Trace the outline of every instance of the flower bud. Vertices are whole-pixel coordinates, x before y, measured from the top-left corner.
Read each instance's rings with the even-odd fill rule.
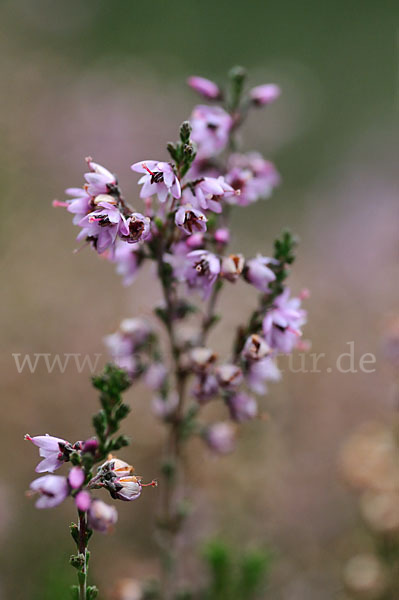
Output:
[[[98,194],[94,199],[92,204],[97,205],[102,202],[105,202],[112,205],[116,205],[117,203],[116,199],[112,196],[107,194]]]
[[[145,377],[145,382],[148,387],[153,390],[159,390],[164,383],[167,376],[167,370],[164,364],[160,362],[152,363],[146,372]]]
[[[75,503],[79,511],[86,512],[89,508],[91,504],[91,498],[90,493],[84,490],[82,490],[76,495],[75,499]]]
[[[133,343],[135,345],[143,343],[151,332],[151,327],[149,323],[143,319],[139,318],[127,318],[122,320],[119,327],[122,334],[129,336]]]
[[[257,416],[258,412],[258,406],[256,400],[252,397],[244,393],[238,393],[236,394],[232,394],[228,399],[228,404],[230,412],[232,419],[238,422],[246,421],[253,419]]]
[[[82,468],[78,466],[74,466],[70,471],[68,477],[68,482],[72,489],[78,489],[81,487],[85,480],[85,474]]]
[[[197,347],[192,349],[190,353],[190,357],[192,364],[193,368],[199,371],[203,371],[208,369],[216,360],[217,356],[210,348],[204,347]]]
[[[178,405],[178,395],[172,392],[165,398],[158,395],[153,398],[152,404],[152,408],[153,412],[158,418],[162,419],[166,419],[174,413]]]
[[[197,92],[205,98],[210,99],[216,99],[221,98],[221,92],[217,84],[208,79],[198,76],[192,76],[188,78],[187,83],[193,90]]]
[[[233,388],[241,384],[243,377],[241,368],[236,365],[232,364],[225,364],[217,367],[216,372],[217,378],[221,386],[227,388]]]
[[[214,238],[217,243],[222,244],[224,245],[229,243],[230,237],[230,233],[228,229],[226,228],[220,228],[216,230],[214,234]]]
[[[257,106],[263,106],[268,105],[275,101],[279,97],[281,93],[281,89],[275,84],[265,84],[263,85],[257,86],[251,89],[249,95],[253,103]]]
[[[243,271],[245,263],[244,257],[240,254],[232,254],[222,259],[221,270],[221,277],[233,282],[237,280]]]
[[[88,514],[88,522],[90,527],[103,533],[108,533],[116,523],[118,519],[118,514],[116,509],[100,500],[94,499],[91,504]]]
[[[231,452],[234,450],[235,444],[236,430],[234,426],[226,422],[220,422],[210,425],[205,433],[205,439],[209,447],[214,451],[220,454],[226,454]]]
[[[113,482],[114,491],[113,492],[110,490],[113,497],[120,499],[124,501],[129,501],[137,499],[141,495],[142,487],[140,483],[140,479],[133,475],[131,476],[127,476],[121,477],[117,479]]]
[[[252,334],[246,341],[242,353],[245,358],[252,361],[257,361],[271,354],[271,349],[264,339],[260,336],[256,334]]]

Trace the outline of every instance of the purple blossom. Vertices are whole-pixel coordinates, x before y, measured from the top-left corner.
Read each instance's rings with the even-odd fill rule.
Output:
[[[68,477],[68,482],[71,488],[74,489],[79,489],[83,484],[85,480],[85,474],[84,470],[80,467],[78,466],[74,466],[70,471]]]
[[[185,278],[189,288],[198,290],[201,292],[204,299],[208,298],[211,292],[213,286],[217,279],[220,272],[220,259],[215,255],[203,249],[195,250],[187,254],[187,266],[185,270]]]
[[[225,182],[224,178],[221,175],[219,178],[205,177],[201,179],[196,183],[187,187],[184,193],[185,200],[197,208],[203,210],[209,210],[220,214],[222,211],[222,206],[221,202],[223,197],[236,194],[235,190],[230,185]]]
[[[186,233],[190,235],[196,232],[197,233],[205,232],[207,228],[206,226],[207,218],[201,211],[195,208],[190,204],[186,204],[188,205],[180,206],[175,215],[175,221],[176,225]]]
[[[265,293],[269,292],[269,284],[276,279],[276,275],[268,265],[277,264],[275,259],[259,255],[255,258],[251,259],[246,262],[244,274],[246,280],[253,285],[258,290]]]
[[[129,243],[120,241],[116,243],[114,255],[113,259],[116,265],[116,272],[123,277],[123,285],[127,286],[133,283],[137,276],[140,264],[140,260],[138,253],[140,246],[139,244]]]
[[[279,381],[281,378],[281,373],[273,359],[269,357],[266,357],[256,362],[252,363],[247,374],[247,383],[249,388],[254,392],[260,395],[264,395],[267,391],[266,381]]]
[[[39,448],[39,455],[44,458],[37,466],[35,470],[36,472],[40,473],[48,471],[52,473],[62,465],[66,458],[63,452],[65,446],[70,444],[66,441],[60,438],[48,435],[31,437],[29,434],[25,434],[25,439],[30,441]]]
[[[102,533],[108,533],[116,523],[118,519],[118,514],[115,507],[109,505],[98,499],[94,499],[91,503],[88,515],[88,523],[91,528]]]
[[[85,512],[90,508],[91,504],[91,497],[89,492],[85,490],[81,490],[75,497],[75,503],[79,511]]]
[[[258,153],[253,152],[246,154],[232,154],[229,159],[228,166],[228,172],[226,175],[226,181],[238,194],[230,196],[225,200],[231,204],[236,204],[242,206],[246,206],[257,201],[262,198],[268,198],[271,194],[273,190],[280,182],[280,177],[273,163],[267,161]]]
[[[205,439],[209,447],[215,452],[221,454],[227,454],[233,451],[235,447],[236,429],[231,423],[225,422],[221,422],[210,425],[205,432]]]
[[[72,198],[62,202],[55,200],[53,202],[53,207],[65,207],[68,211],[74,215],[73,220],[73,224],[78,225],[82,218],[93,210],[94,206],[92,198],[84,188],[69,188],[65,190],[66,195],[72,196]]]
[[[140,179],[138,183],[143,185],[140,194],[141,199],[157,194],[159,201],[163,203],[166,201],[169,193],[178,200],[181,196],[181,190],[180,183],[170,163],[151,160],[141,161],[132,165],[131,169],[136,172],[145,174]]]
[[[250,98],[256,106],[261,106],[268,105],[275,101],[281,94],[281,90],[279,86],[275,84],[265,84],[254,87],[250,90],[249,94]]]
[[[205,373],[198,376],[194,385],[192,392],[195,397],[200,403],[204,403],[216,396],[219,391],[219,386],[218,381],[215,375],[211,373]]]
[[[151,324],[147,320],[143,318],[126,318],[121,321],[119,328],[122,334],[128,337],[132,342],[135,348],[139,346],[146,342],[152,330]]]
[[[140,213],[135,212],[130,215],[126,220],[126,224],[128,229],[128,235],[121,235],[121,238],[125,241],[131,244],[140,242],[148,239],[151,233],[150,229],[151,221],[149,217],[145,216]]]
[[[208,158],[221,152],[225,147],[228,141],[230,132],[233,122],[232,117],[220,107],[212,107],[204,105],[199,105],[194,108],[190,121],[192,128],[191,138],[198,145],[197,159]]]
[[[166,397],[159,395],[154,396],[152,403],[152,410],[155,416],[161,419],[166,419],[175,413],[179,402],[178,394],[172,392]]]
[[[258,412],[258,408],[257,401],[252,397],[242,392],[230,395],[228,399],[228,405],[232,419],[238,422],[241,422],[253,419],[257,416]]]
[[[219,244],[224,245],[228,244],[230,240],[230,231],[226,228],[220,228],[215,231],[214,236],[215,241]]]
[[[94,162],[90,159],[87,160],[90,171],[84,175],[87,184],[87,193],[91,196],[96,196],[100,194],[108,194],[117,184],[116,177],[104,167]]]
[[[191,235],[183,241],[190,250],[192,250],[202,248],[204,244],[204,237],[203,233],[199,232],[198,232]]]
[[[77,238],[78,240],[87,239],[91,241],[99,254],[101,254],[110,247],[114,248],[115,241],[118,234],[123,237],[129,236],[130,232],[125,219],[117,207],[108,201],[102,201],[97,204],[97,209],[84,217],[79,223],[82,229]],[[113,200],[109,195],[108,197],[111,201]]]
[[[30,489],[34,492],[40,494],[40,496],[36,502],[35,506],[39,509],[56,507],[69,495],[69,488],[67,478],[65,477],[54,475],[45,475],[33,481],[30,485]]]
[[[163,385],[166,379],[168,371],[164,364],[160,362],[153,362],[149,367],[145,375],[145,382],[148,387],[153,390],[159,390]]]
[[[221,96],[221,91],[217,85],[217,84],[208,79],[198,76],[192,76],[188,78],[187,83],[190,87],[204,97],[208,99],[219,99]]]
[[[301,328],[306,322],[306,311],[301,308],[301,298],[290,298],[290,291],[287,287],[283,293],[274,300],[273,307],[267,311],[263,321],[263,332],[267,343],[275,350],[285,353],[289,353],[297,346],[300,336],[302,335]]]

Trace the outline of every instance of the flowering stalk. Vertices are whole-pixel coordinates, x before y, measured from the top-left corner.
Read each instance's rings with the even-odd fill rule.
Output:
[[[156,327],[142,318],[123,319],[117,332],[106,336],[105,341],[114,363],[127,374],[131,384],[142,378],[154,394],[152,405],[154,415],[164,423],[166,431],[165,449],[161,467],[163,482],[161,489],[162,506],[158,521],[159,536],[163,552],[163,597],[167,600],[174,598],[179,586],[177,543],[188,510],[183,495],[183,462],[185,445],[194,436],[200,437],[212,453],[224,454],[234,450],[238,424],[260,416],[258,400],[267,393],[266,382],[281,379],[276,356],[305,346],[300,340],[307,313],[300,306],[307,293],[292,298],[286,283],[289,267],[294,261],[295,239],[287,232],[276,240],[272,258],[260,254],[251,258],[227,251],[230,240],[229,217],[232,207],[245,207],[269,197],[280,182],[280,177],[274,165],[256,152],[239,153],[239,131],[250,111],[271,104],[281,92],[274,83],[246,90],[246,72],[240,67],[230,72],[230,86],[228,90],[202,77],[190,77],[188,85],[213,105],[201,104],[195,107],[189,120],[181,124],[178,142],[166,144],[170,160],[142,160],[133,164],[132,171],[139,173],[140,197],[144,206],[141,213],[131,208],[123,198],[116,176],[90,158],[83,188],[68,188],[69,201],[54,204],[65,206],[80,229],[78,238],[115,265],[126,286],[134,282],[143,262],[152,262],[162,290],[162,303],[153,310],[166,329],[168,344],[166,353]],[[217,305],[221,291],[227,287],[232,291],[240,281],[259,292],[258,304],[243,326],[238,326],[229,358],[223,361],[207,344],[210,332],[219,321]],[[105,454],[116,449],[110,438],[125,410],[122,404],[110,402],[101,388],[102,411],[94,419],[100,453]],[[221,400],[226,406],[229,419],[216,423],[205,423],[200,411],[206,403]],[[91,486],[106,481],[103,476],[87,482]],[[118,496],[118,490],[110,488],[111,495]],[[196,294],[200,302],[192,301]]]
[[[42,460],[35,469],[40,473],[47,471],[52,473],[66,463],[71,463],[72,467],[67,477],[50,474],[40,477],[31,483],[29,494],[39,494],[36,508],[51,508],[58,505],[69,495],[74,499],[78,514],[78,523],[70,525],[70,532],[76,544],[77,553],[70,558],[70,563],[77,571],[78,585],[72,588],[74,599],[79,600],[91,600],[97,597],[98,591],[95,586],[88,586],[87,581],[89,558],[88,543],[94,530],[105,533],[112,529],[117,520],[117,513],[115,508],[92,496],[92,490],[102,488],[108,491],[112,498],[128,501],[138,498],[146,484],[141,483],[141,477],[133,475],[133,467],[109,453],[128,445],[129,441],[124,435],[114,436],[119,430],[121,421],[128,415],[129,407],[123,403],[121,394],[131,384],[125,372],[109,364],[101,375],[93,378],[93,384],[100,392],[101,409],[93,418],[93,423],[97,436],[71,444],[65,440],[48,435],[32,437],[28,434],[24,437],[38,447]],[[95,473],[94,468],[97,463],[101,463]],[[157,485],[153,480],[150,485]]]

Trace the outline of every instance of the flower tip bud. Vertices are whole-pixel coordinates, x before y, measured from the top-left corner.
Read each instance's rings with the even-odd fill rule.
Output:
[[[263,106],[268,105],[275,101],[279,97],[281,93],[280,87],[275,84],[265,84],[252,88],[249,93],[250,98],[255,106]]]
[[[187,84],[195,91],[204,97],[208,99],[213,99],[215,100],[221,98],[221,91],[217,84],[210,80],[202,77],[196,76],[192,76],[187,79]]]

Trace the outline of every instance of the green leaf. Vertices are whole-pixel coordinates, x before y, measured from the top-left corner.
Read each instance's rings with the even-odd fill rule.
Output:
[[[77,525],[78,524],[72,523],[70,526],[70,531],[71,535],[74,540],[77,545],[79,541],[79,529]]]
[[[87,587],[86,596],[87,600],[93,600],[96,598],[97,598],[99,590],[98,589],[96,586],[89,586]]]

